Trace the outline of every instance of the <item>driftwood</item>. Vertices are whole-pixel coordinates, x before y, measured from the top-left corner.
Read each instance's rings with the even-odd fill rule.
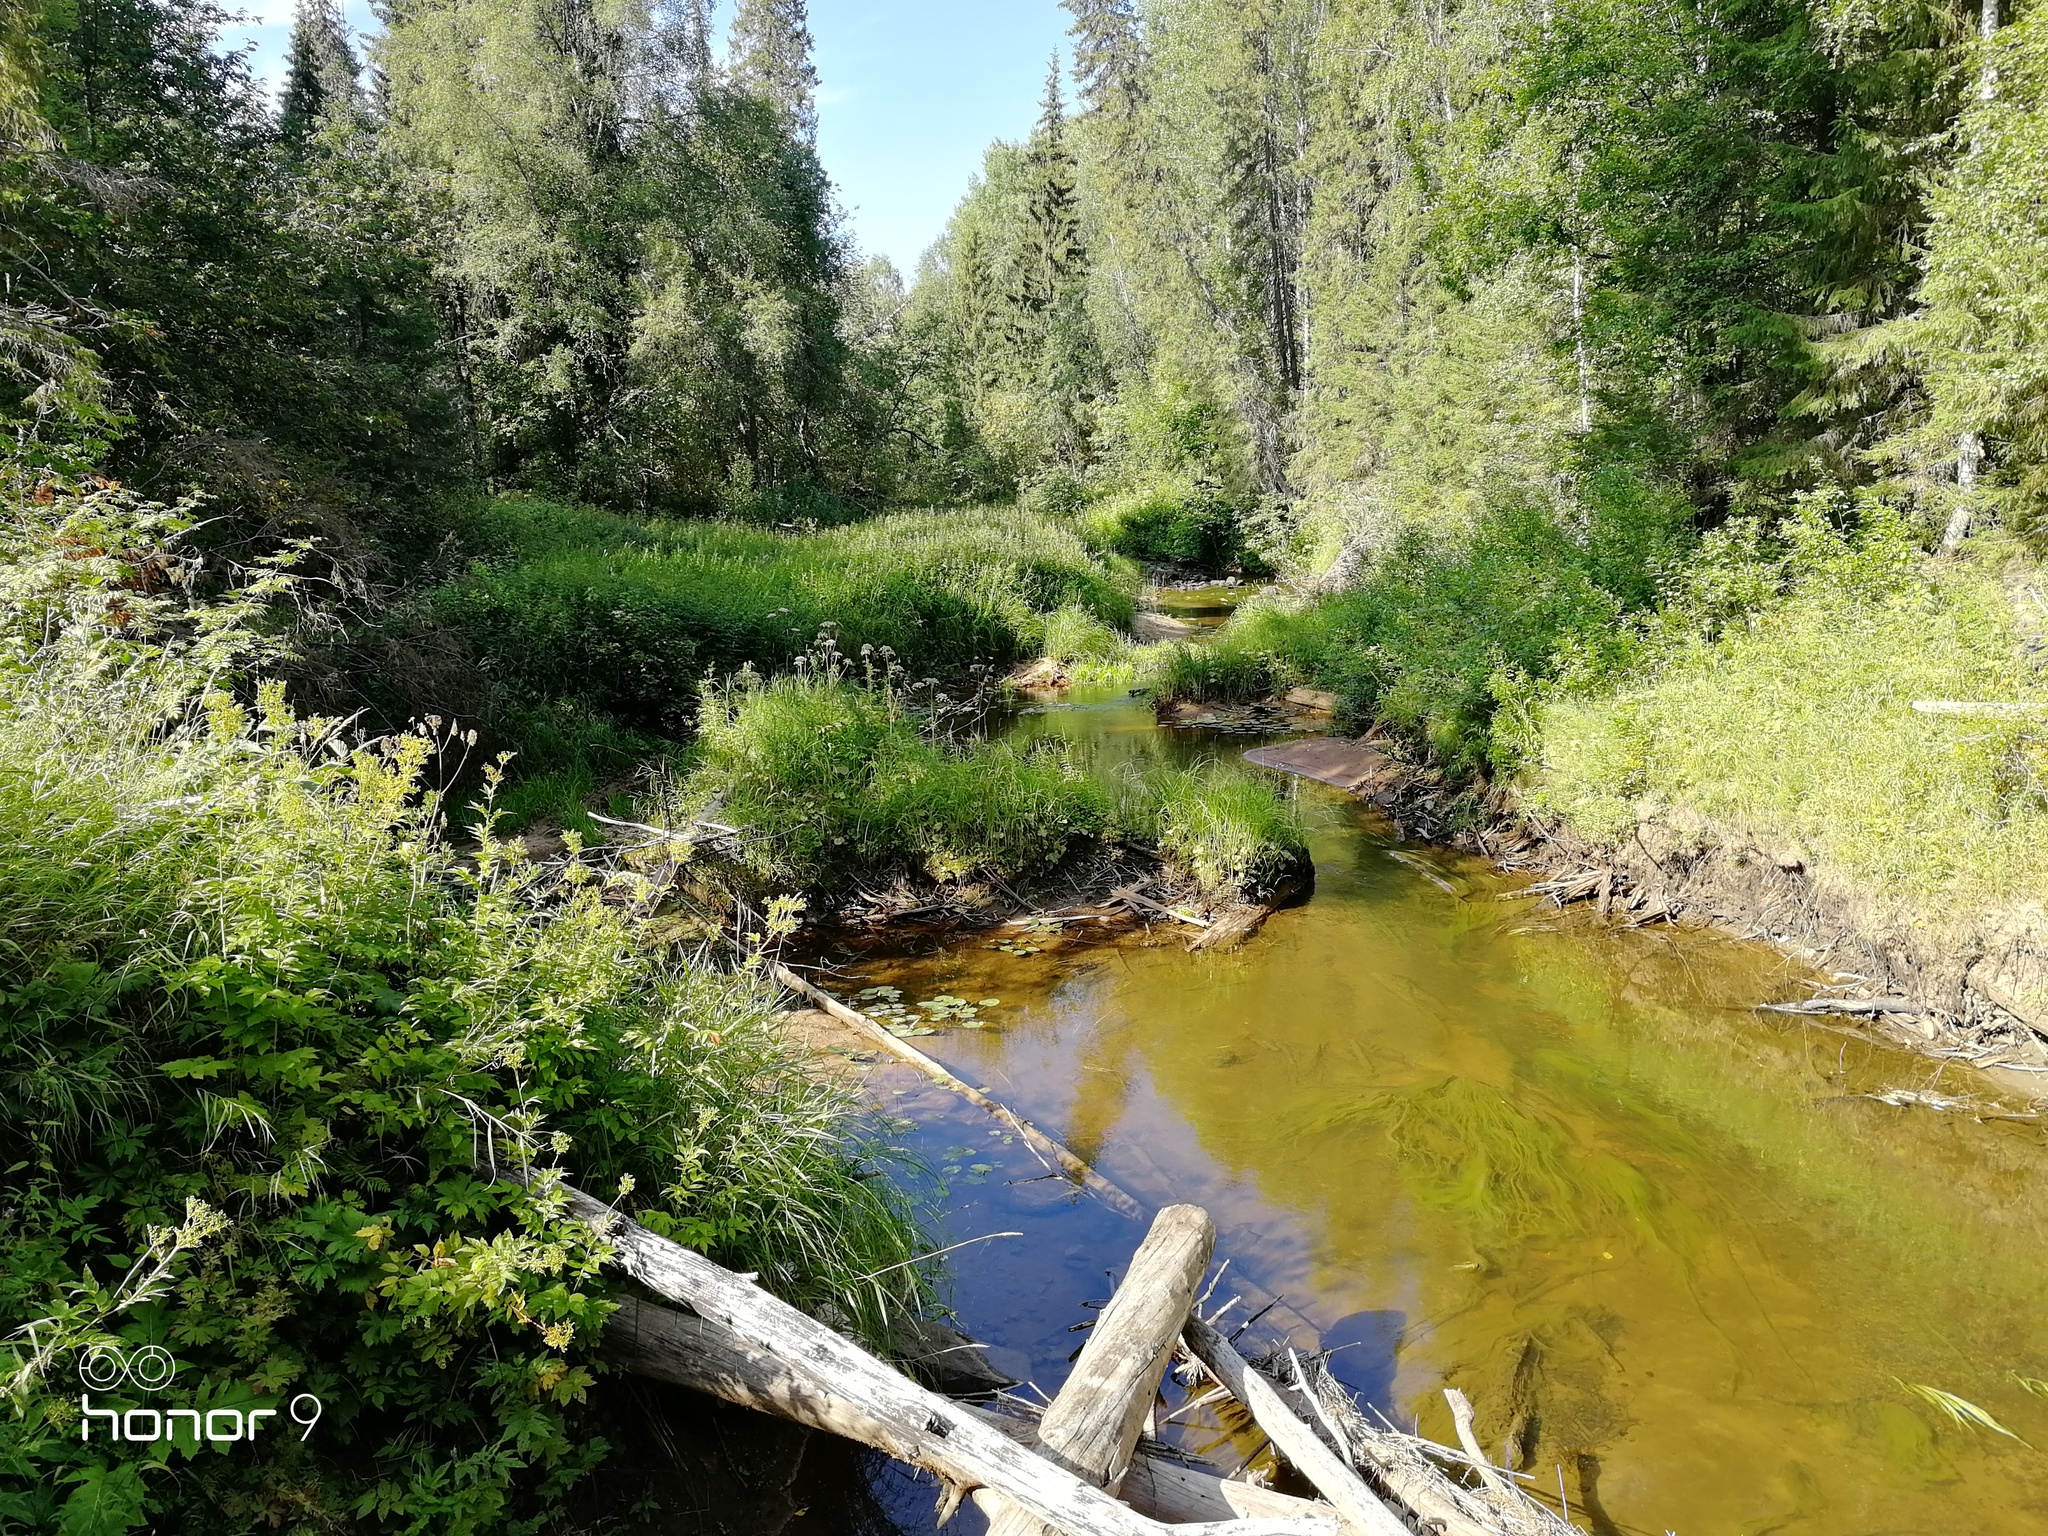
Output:
[[[1227,1521],[1238,1517],[1328,1524],[1334,1517],[1330,1506],[1222,1476],[1205,1468],[1187,1465],[1158,1443],[1141,1440],[1119,1489],[1119,1497],[1138,1512],[1170,1525]],[[978,1408],[979,1415],[988,1423],[1030,1448],[1039,1445],[1037,1421]]]
[[[1114,1491],[1119,1488],[1214,1247],[1215,1227],[1207,1213],[1194,1205],[1174,1205],[1160,1211],[1122,1281],[1099,1316],[1068,1379],[1040,1421],[1039,1436],[1046,1453],[1080,1477]],[[1054,1536],[1043,1523],[1005,1500],[990,1522],[990,1536]]]
[[[1452,1414],[1456,1433],[1460,1443],[1483,1483],[1497,1492],[1508,1492],[1513,1485],[1494,1467],[1477,1438],[1474,1409],[1468,1397],[1457,1388],[1445,1388],[1443,1394]]]
[[[781,963],[773,963],[769,972],[780,985],[805,997],[825,1011],[863,1034],[881,1049],[914,1066],[932,1080],[960,1095],[1000,1120],[1050,1164],[1080,1184],[1104,1204],[1131,1220],[1143,1220],[1144,1209],[1120,1188],[1106,1180],[1078,1156],[978,1088],[964,1082],[943,1065],[896,1036],[870,1018],[808,982]]]
[[[1359,1536],[1413,1536],[1408,1527],[1305,1421],[1296,1416],[1274,1385],[1253,1369],[1222,1334],[1196,1316],[1189,1317],[1183,1337],[1193,1355],[1245,1408],[1282,1454],[1327,1498]]]
[[[1937,1014],[1940,1010],[1904,997],[1859,998],[1816,997],[1793,1003],[1759,1005],[1759,1011],[1806,1015],[1825,1014],[1858,1015],[1890,1013],[1905,1015]]]
[[[620,1269],[649,1289],[690,1309],[706,1328],[651,1327],[645,1307],[622,1308],[607,1325],[605,1347],[623,1363],[726,1399],[857,1441],[936,1474],[956,1491],[990,1488],[1061,1532],[1089,1536],[1336,1536],[1333,1519],[1254,1520],[1168,1527],[1141,1514],[987,1424],[978,1413],[923,1388],[862,1348],[747,1280],[638,1224],[577,1189],[561,1185],[572,1214],[602,1226]]]
[[[1461,1467],[1469,1464],[1463,1454],[1384,1424],[1371,1424],[1348,1393],[1330,1376],[1323,1362],[1313,1357],[1295,1372],[1300,1386],[1320,1408],[1327,1424],[1333,1420],[1341,1443],[1349,1447],[1356,1461],[1369,1469],[1375,1481],[1409,1509],[1422,1531],[1434,1530],[1442,1536],[1573,1536],[1575,1528],[1513,1486],[1473,1489],[1456,1484],[1440,1469],[1439,1462]]]
[[[637,1376],[710,1394],[777,1416],[784,1416],[780,1403],[801,1388],[795,1371],[784,1371],[779,1382],[731,1332],[690,1313],[625,1295],[606,1325],[603,1350],[609,1362]],[[1214,1472],[1172,1460],[1163,1446],[1141,1444],[1126,1473],[1119,1498],[1139,1513],[1166,1524],[1215,1523],[1247,1518],[1294,1522],[1294,1529],[1313,1530],[1332,1515],[1327,1506],[1225,1478]],[[1037,1422],[969,1404],[957,1405],[967,1413],[1030,1451],[1039,1446]]]
[[[1911,703],[1912,710],[1920,714],[1980,718],[2025,718],[2048,712],[2048,704],[2038,703],[1931,700],[1916,700]]]
[[[1238,948],[1255,935],[1271,915],[1272,908],[1261,905],[1241,905],[1228,910],[1209,927],[1191,940],[1187,947],[1190,952],[1220,951],[1225,952]]]
[[[1171,908],[1141,894],[1135,886],[1124,886],[1112,891],[1107,899],[1111,902],[1120,902],[1199,928],[1206,929],[1212,926],[1209,921]]]

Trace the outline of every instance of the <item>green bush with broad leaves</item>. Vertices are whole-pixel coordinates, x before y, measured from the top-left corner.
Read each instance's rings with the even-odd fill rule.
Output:
[[[96,1536],[135,1529],[455,1532],[557,1529],[565,1495],[606,1453],[590,1421],[603,1388],[595,1346],[610,1304],[604,1235],[566,1213],[560,1175],[874,1340],[921,1295],[915,1224],[864,1167],[847,1104],[783,1054],[755,968],[666,961],[645,943],[640,920],[662,897],[655,873],[579,853],[542,865],[488,831],[466,849],[445,838],[432,777],[449,741],[426,730],[361,742],[334,721],[296,718],[277,685],[242,686],[270,660],[262,626],[290,579],[275,568],[233,587],[179,542],[193,509],[152,507],[112,488],[15,500],[0,542],[0,1190],[0,1527]],[[307,1392],[325,1404],[317,1426],[225,1447],[80,1438],[78,1360],[92,1346],[164,1346],[181,1367],[152,1408],[278,1407]]]

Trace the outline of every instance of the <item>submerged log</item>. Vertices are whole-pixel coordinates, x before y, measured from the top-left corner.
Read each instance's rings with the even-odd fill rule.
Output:
[[[1358,1536],[1414,1536],[1406,1523],[1288,1406],[1276,1387],[1254,1369],[1219,1332],[1197,1317],[1190,1317],[1183,1336],[1194,1356],[1246,1409],[1275,1446],[1343,1516]]]
[[[1189,952],[1228,952],[1241,946],[1257,933],[1272,913],[1272,908],[1262,905],[1240,905],[1227,910],[1206,930],[1196,936],[1187,946]]]
[[[1114,1491],[1119,1487],[1213,1251],[1216,1228],[1205,1210],[1191,1205],[1175,1205],[1160,1211],[1121,1283],[1098,1318],[1069,1377],[1038,1426],[1041,1444],[1051,1457],[1083,1479]],[[990,1523],[990,1536],[1048,1536],[1046,1524],[1005,1501]]]
[[[957,1491],[991,1488],[1057,1530],[1085,1536],[1336,1536],[1335,1522],[1323,1520],[1237,1521],[1214,1525],[1167,1527],[1142,1515],[990,1426],[975,1412],[925,1389],[865,1350],[741,1276],[649,1230],[579,1190],[563,1185],[570,1212],[602,1227],[620,1268],[647,1288],[690,1309],[705,1327],[650,1327],[647,1308],[623,1307],[606,1326],[606,1347],[616,1357],[722,1398],[857,1441],[936,1474]]]
[[[1078,1156],[978,1088],[964,1082],[943,1065],[779,963],[770,965],[770,975],[781,985],[813,1001],[819,1007],[855,1029],[881,1049],[914,1066],[934,1081],[965,1098],[1001,1121],[1053,1166],[1080,1184],[1104,1204],[1131,1220],[1141,1220],[1145,1212],[1128,1194],[1104,1178]]]

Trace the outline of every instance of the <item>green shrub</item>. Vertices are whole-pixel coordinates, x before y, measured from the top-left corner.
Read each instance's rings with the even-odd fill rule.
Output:
[[[1241,506],[1212,486],[1166,482],[1100,502],[1086,517],[1090,536],[1100,547],[1134,559],[1183,565],[1211,572],[1238,570],[1255,575],[1266,574],[1267,567],[1245,542]]]
[[[609,1305],[603,1240],[548,1193],[497,1176],[520,1145],[668,1232],[815,1309],[829,1305],[873,1339],[919,1295],[917,1234],[882,1182],[864,1177],[847,1105],[784,1053],[769,1025],[770,994],[750,971],[660,961],[641,941],[647,887],[572,858],[542,869],[488,836],[470,853],[444,842],[422,775],[436,745],[420,733],[369,744],[290,713],[272,685],[251,713],[221,689],[262,649],[249,627],[265,590],[206,604],[176,580],[180,515],[99,493],[15,510],[0,547],[0,1124],[0,1320],[9,1402],[0,1426],[0,1524],[30,1530],[231,1532],[263,1527],[465,1532],[542,1527],[605,1448],[586,1428],[596,1340]],[[167,1347],[182,1367],[156,1408],[279,1407],[300,1391],[324,1400],[319,1425],[211,1456],[167,1440],[146,1451],[80,1438],[75,1367],[90,1346]]]

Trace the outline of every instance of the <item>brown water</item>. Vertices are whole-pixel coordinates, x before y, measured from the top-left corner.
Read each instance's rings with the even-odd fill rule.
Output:
[[[2043,1307],[2042,1131],[2033,1123],[1884,1105],[1862,1095],[1900,1085],[2025,1107],[1984,1078],[1751,1008],[1811,982],[1772,950],[1671,928],[1627,932],[1544,908],[1473,860],[1398,844],[1376,814],[1330,790],[1302,784],[1319,887],[1236,955],[1191,956],[1172,930],[1107,946],[1038,937],[1035,956],[996,952],[979,936],[919,957],[864,961],[840,990],[886,982],[922,997],[1001,998],[982,1030],[951,1029],[917,1043],[1069,1143],[1146,1204],[1193,1200],[1214,1212],[1232,1272],[1287,1300],[1259,1326],[1338,1349],[1332,1369],[1389,1415],[1448,1440],[1443,1385],[1470,1393],[1490,1445],[1516,1438],[1515,1458],[1555,1504],[1560,1473],[1577,1523],[1594,1531],[1823,1536],[2048,1531],[2048,1456],[1986,1429],[1961,1427],[1907,1387],[1924,1383],[1978,1403],[2017,1435],[2048,1448],[2048,1403],[2013,1377],[2048,1377],[2048,1310]],[[965,1323],[1051,1392],[1063,1376],[1086,1300],[1103,1298],[1141,1231],[1050,1178],[971,1109],[912,1078],[886,1079],[902,1143],[930,1161],[942,1188],[947,1241],[1022,1229],[953,1256],[954,1301]],[[1142,702],[1096,694],[1023,718],[1019,731],[1067,735],[1106,757],[1242,750],[1156,730]]]

